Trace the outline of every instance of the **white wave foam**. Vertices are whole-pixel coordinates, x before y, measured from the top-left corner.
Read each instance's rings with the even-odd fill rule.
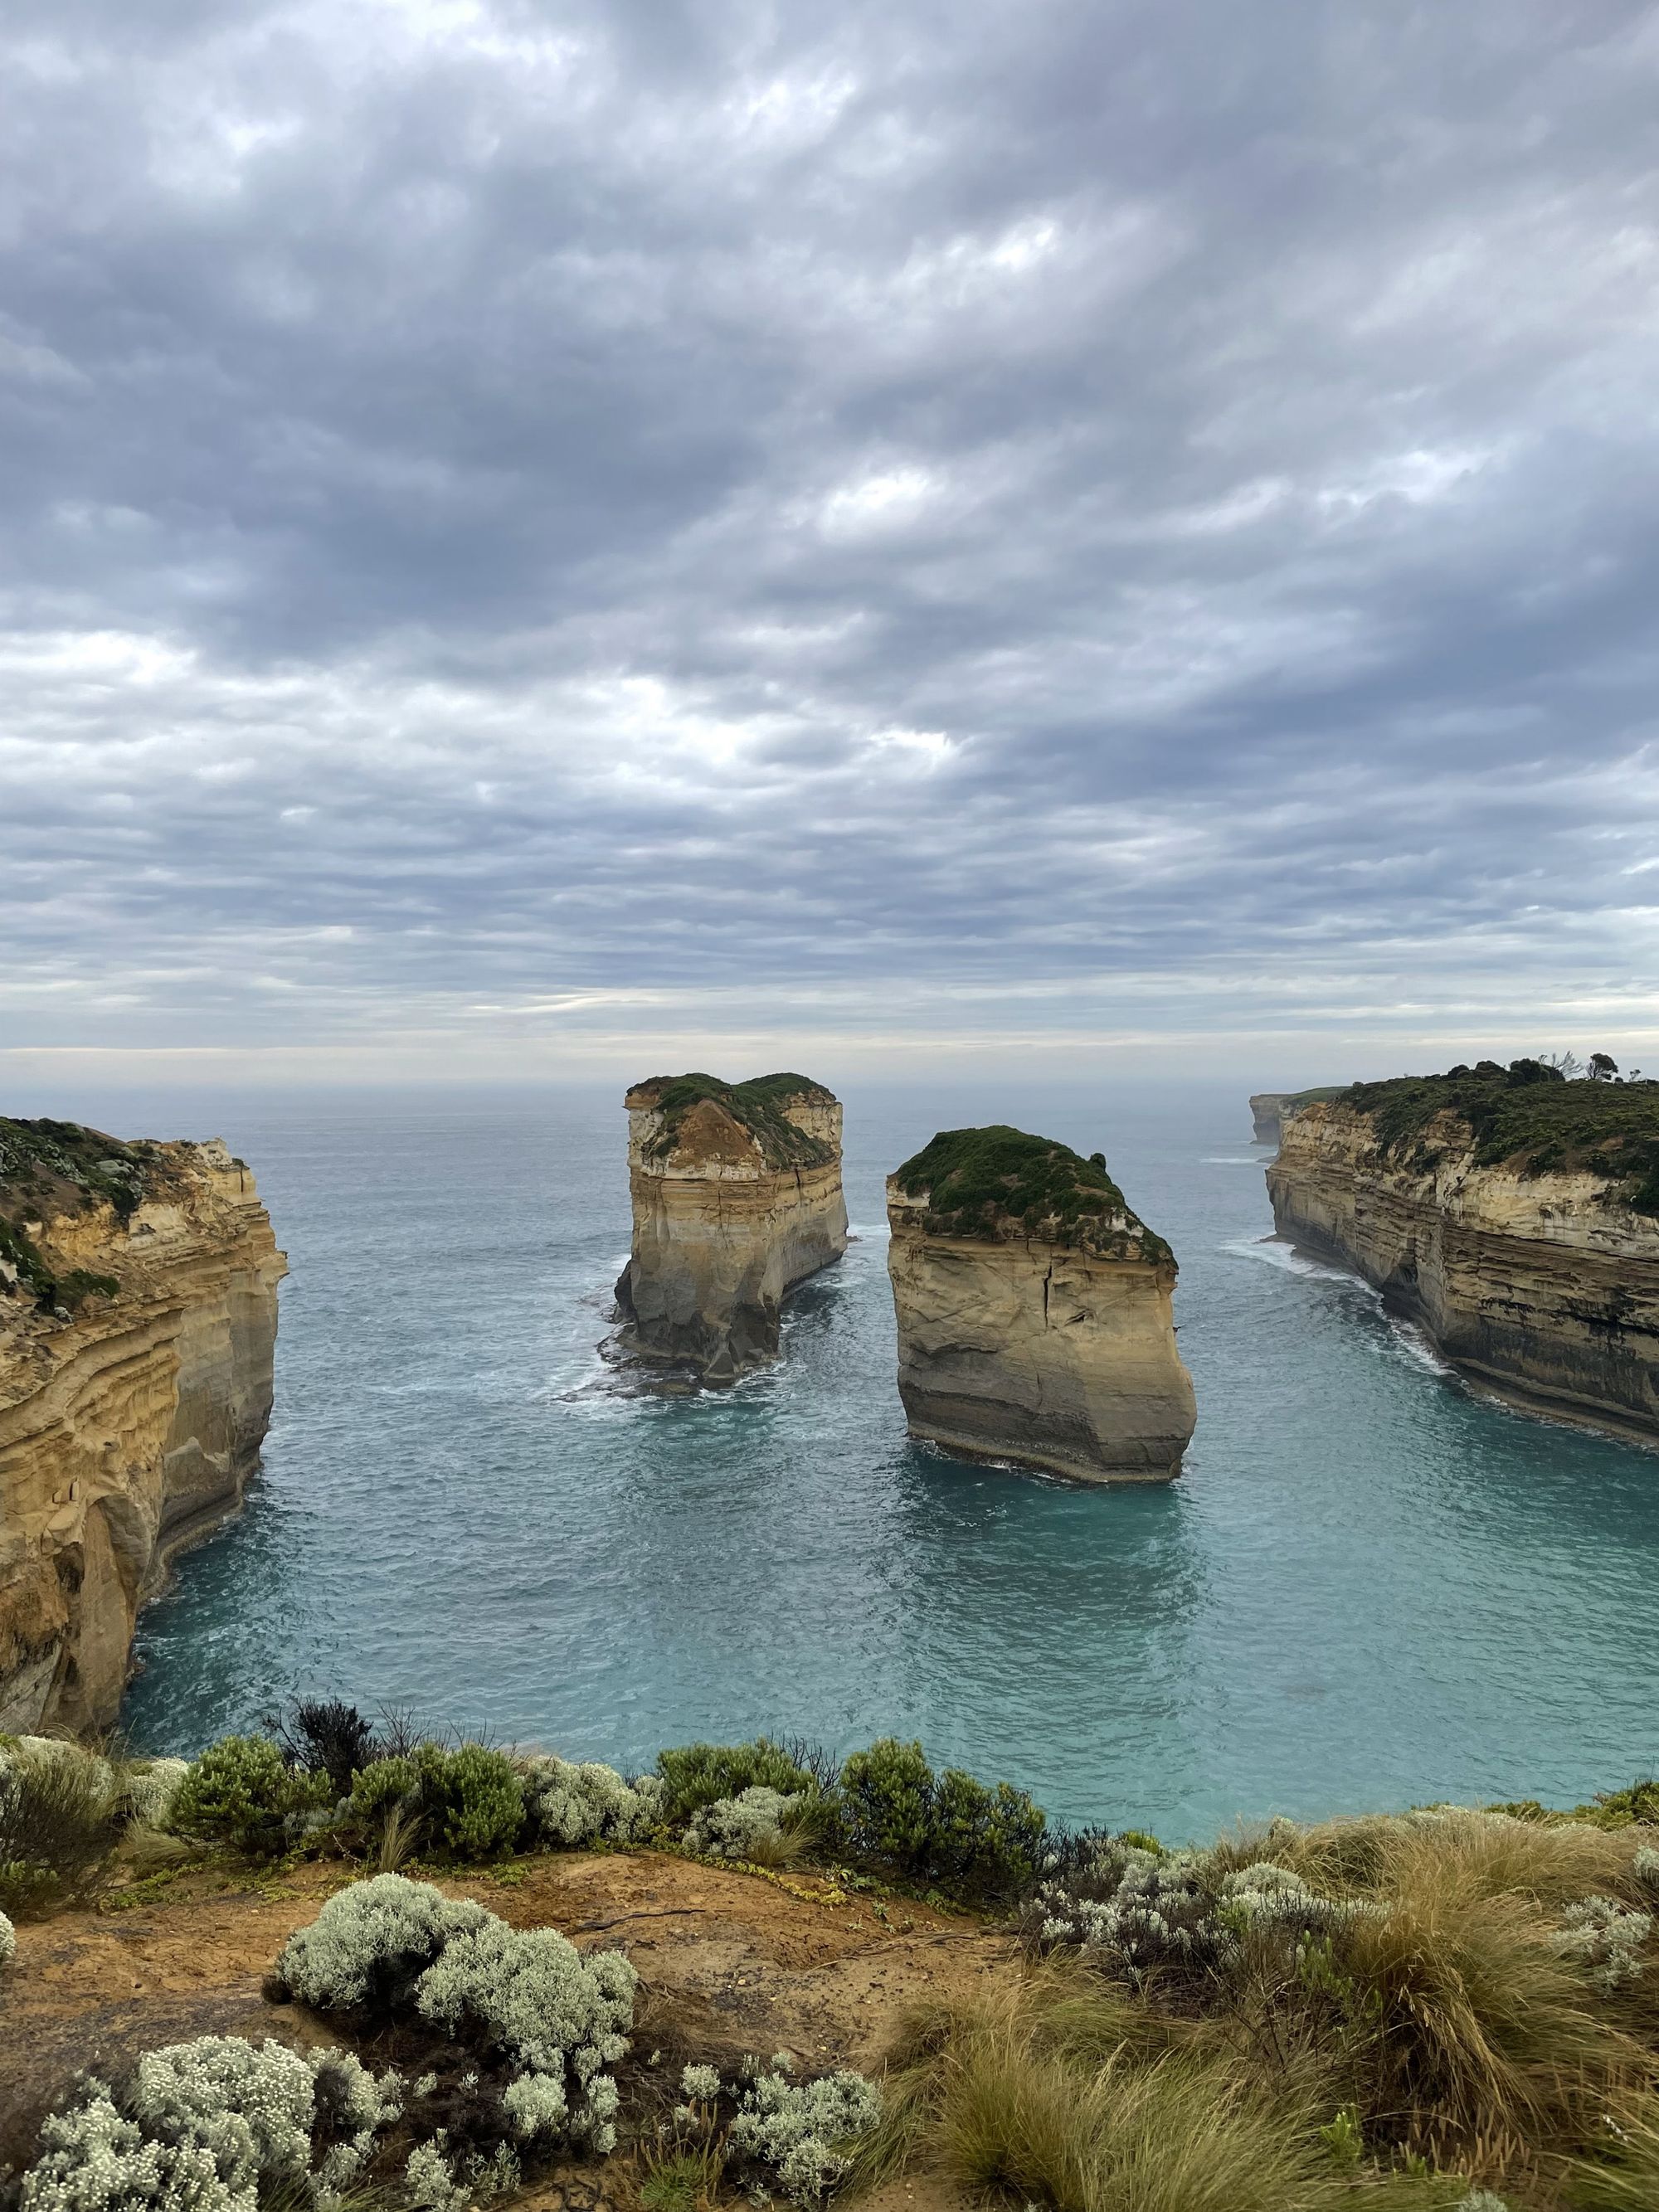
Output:
[[[1258,1167],[1262,1164],[1260,1157],[1255,1155],[1243,1156],[1231,1155],[1227,1156],[1200,1156],[1200,1164],[1243,1164]]]
[[[1231,1255],[1262,1261],[1304,1278],[1338,1281],[1368,1291],[1372,1287],[1353,1273],[1311,1260],[1282,1240],[1269,1237],[1254,1240],[1242,1238],[1227,1242],[1218,1249]]]
[[[1390,1350],[1439,1376],[1454,1376],[1457,1370],[1437,1350],[1419,1327],[1413,1322],[1389,1316]]]

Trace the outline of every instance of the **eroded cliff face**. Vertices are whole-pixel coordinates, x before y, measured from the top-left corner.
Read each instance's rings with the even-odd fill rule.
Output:
[[[1478,1164],[1471,1131],[1455,1113],[1437,1115],[1407,1153],[1386,1152],[1373,1117],[1336,1101],[1311,1104],[1284,1126],[1278,1158],[1266,1170],[1278,1233],[1317,1255],[1340,1261],[1381,1290],[1390,1309],[1417,1322],[1456,1367],[1501,1394],[1544,1411],[1659,1443],[1659,1218],[1632,1210],[1619,1178],[1580,1169],[1527,1173],[1516,1164]]]
[[[1177,1350],[1172,1304],[1177,1267],[1170,1249],[1133,1215],[1101,1170],[1107,1206],[1082,1215],[1044,1214],[1045,1199],[1012,1212],[993,1202],[954,1208],[949,1180],[924,1180],[915,1172],[926,1152],[889,1179],[890,1265],[898,1328],[899,1387],[910,1431],[964,1455],[1001,1459],[1083,1481],[1166,1480],[1176,1476],[1196,1422],[1194,1389]],[[1079,1170],[1091,1165],[1055,1146]]]
[[[617,1285],[620,1346],[633,1358],[690,1370],[707,1384],[723,1384],[778,1356],[781,1304],[791,1288],[841,1257],[848,1241],[841,1171],[842,1107],[829,1091],[800,1078],[770,1077],[738,1086],[690,1077],[655,1079],[628,1091],[629,1178],[633,1225],[631,1257]]]
[[[0,1731],[109,1726],[118,1715],[137,1609],[162,1583],[170,1559],[239,1506],[270,1417],[277,1285],[286,1268],[250,1172],[219,1141],[126,1146],[83,1130],[32,1157],[18,1134],[68,1125],[0,1123],[0,1208],[6,1251],[0,1261]],[[89,1163],[90,1182],[73,1179]]]

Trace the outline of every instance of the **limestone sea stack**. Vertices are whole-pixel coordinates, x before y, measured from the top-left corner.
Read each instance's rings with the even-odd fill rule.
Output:
[[[887,1180],[890,1268],[898,1327],[899,1387],[911,1432],[963,1455],[1006,1460],[1085,1481],[1166,1480],[1176,1475],[1196,1421],[1193,1384],[1177,1352],[1171,1306],[1177,1266],[1169,1245],[1134,1215],[1097,1154],[1086,1160],[1064,1145],[1003,1126],[943,1132]]]
[[[689,1370],[708,1384],[724,1384],[778,1356],[782,1301],[793,1287],[841,1257],[848,1239],[841,1169],[842,1107],[828,1089],[795,1073],[777,1073],[733,1085],[706,1074],[692,1073],[640,1083],[626,1094],[633,1226],[631,1256],[616,1288],[621,1346],[637,1358]]]
[[[1389,1309],[1417,1322],[1455,1366],[1491,1389],[1528,1406],[1654,1443],[1659,1441],[1659,1084],[1563,1080],[1555,1070],[1534,1060],[1456,1066],[1444,1074],[1359,1085],[1304,1109],[1285,1126],[1279,1156],[1266,1171],[1278,1233],[1315,1255],[1339,1261],[1380,1289]]]
[[[239,1506],[270,1418],[278,1282],[287,1270],[250,1172],[220,1141],[126,1144],[72,1123],[0,1119],[0,1732],[106,1728],[117,1718],[138,1607],[161,1585],[170,1559]]]

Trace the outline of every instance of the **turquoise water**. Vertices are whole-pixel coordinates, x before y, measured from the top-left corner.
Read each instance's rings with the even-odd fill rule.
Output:
[[[1355,1283],[1261,1243],[1272,1224],[1242,1095],[1116,1096],[993,1083],[912,1091],[847,1088],[847,1191],[858,1243],[793,1303],[785,1363],[725,1395],[672,1400],[616,1395],[593,1353],[628,1236],[623,1116],[616,1092],[316,1097],[150,1111],[155,1128],[220,1128],[253,1164],[294,1270],[283,1291],[276,1416],[245,1516],[183,1563],[175,1590],[143,1614],[126,1724],[148,1747],[185,1750],[252,1718],[289,1691],[324,1689],[624,1765],[647,1763],[663,1742],[790,1729],[845,1749],[886,1731],[921,1736],[933,1755],[1028,1785],[1051,1813],[1194,1835],[1246,1813],[1305,1815],[1445,1796],[1534,1795],[1567,1802],[1659,1765],[1659,1457],[1523,1418],[1473,1399]],[[1182,1480],[1170,1488],[1085,1491],[957,1462],[907,1442],[896,1394],[881,1177],[941,1125],[1006,1118],[1105,1152],[1133,1203],[1177,1249],[1181,1343],[1197,1383],[1200,1424]],[[132,1101],[110,1123],[135,1134],[143,1121]]]

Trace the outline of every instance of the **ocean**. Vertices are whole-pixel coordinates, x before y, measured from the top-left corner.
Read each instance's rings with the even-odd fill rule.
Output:
[[[1026,1786],[1052,1815],[1200,1838],[1237,1819],[1527,1795],[1567,1803],[1659,1767],[1659,1456],[1524,1416],[1475,1398],[1358,1283],[1277,1246],[1243,1095],[1187,1087],[1110,1091],[988,1079],[979,1083],[845,1087],[849,1253],[790,1302],[782,1363],[724,1394],[666,1398],[621,1393],[596,1352],[629,1232],[621,1089],[304,1093],[56,1103],[125,1134],[223,1134],[253,1166],[293,1271],[283,1289],[275,1420],[243,1515],[181,1563],[173,1588],[143,1613],[124,1724],[142,1747],[187,1752],[302,1692],[407,1708],[423,1722],[637,1768],[665,1743],[789,1732],[843,1752],[884,1733],[921,1738],[933,1759]],[[955,1459],[907,1440],[896,1392],[882,1178],[939,1127],[1004,1119],[1104,1153],[1131,1202],[1176,1249],[1179,1340],[1198,1389],[1199,1430],[1175,1486],[1088,1490]]]

